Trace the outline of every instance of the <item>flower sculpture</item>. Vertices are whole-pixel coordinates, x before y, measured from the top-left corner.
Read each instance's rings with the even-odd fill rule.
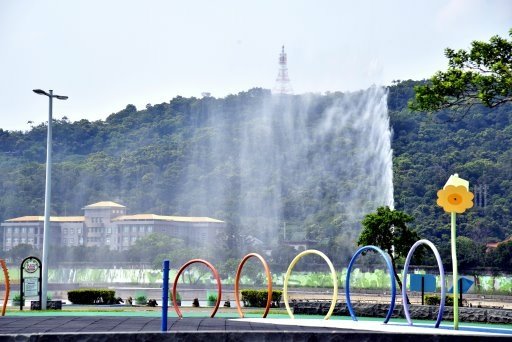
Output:
[[[445,212],[452,213],[463,213],[469,208],[473,207],[473,201],[474,195],[468,191],[466,187],[462,185],[458,186],[448,185],[442,189],[437,192],[438,199],[437,200],[437,204],[443,208]]]
[[[458,284],[458,271],[456,247],[456,213],[462,214],[468,209],[473,207],[473,201],[474,195],[469,190],[469,183],[468,181],[458,177],[458,174],[453,174],[448,180],[443,189],[439,190],[437,194],[438,195],[437,204],[442,207],[444,211],[451,214],[451,247],[453,276],[453,286],[454,306],[453,304],[454,329],[457,330],[459,321],[458,314],[458,300],[457,300],[459,291]]]

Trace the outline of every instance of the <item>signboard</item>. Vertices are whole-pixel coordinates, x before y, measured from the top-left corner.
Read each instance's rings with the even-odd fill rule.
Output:
[[[38,296],[39,292],[39,283],[38,278],[25,278],[24,281],[23,285],[23,289],[25,297],[33,297]]]
[[[436,279],[434,275],[426,274],[411,274],[410,279],[410,291],[427,292],[436,292]],[[423,280],[423,287],[422,284],[422,278]]]
[[[38,297],[40,303],[41,301],[41,273],[42,264],[39,258],[33,256],[29,256],[22,261],[20,268],[20,310],[23,310],[23,304],[26,297]]]

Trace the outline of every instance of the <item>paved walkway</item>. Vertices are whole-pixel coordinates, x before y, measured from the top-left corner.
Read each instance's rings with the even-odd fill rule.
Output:
[[[161,332],[161,319],[149,317],[120,317],[90,316],[86,317],[74,316],[48,316],[44,317],[26,316],[8,317],[10,316],[0,317],[0,335],[11,334],[61,333],[84,333],[91,332],[95,333],[104,332]],[[182,319],[170,318],[168,322],[168,330],[182,332],[215,331],[331,331],[334,328],[318,327],[308,327],[261,323],[220,318],[186,318]]]
[[[485,327],[481,328],[469,327],[461,327],[461,331],[454,331],[449,327],[439,329],[418,325],[411,327],[401,323],[383,324],[379,322],[338,320],[286,319],[237,319],[188,317],[183,319],[172,318],[168,319],[168,329],[175,341],[205,341],[209,342],[228,341],[340,341],[348,342],[371,341],[406,341],[425,342],[442,341],[450,342],[465,341],[463,342],[510,340],[512,332],[508,327],[504,328]],[[161,333],[161,319],[156,317],[66,316],[0,316],[0,341],[21,341],[42,342],[50,341],[73,342],[78,339],[91,342],[100,341],[131,341],[152,342],[167,341],[170,335]]]

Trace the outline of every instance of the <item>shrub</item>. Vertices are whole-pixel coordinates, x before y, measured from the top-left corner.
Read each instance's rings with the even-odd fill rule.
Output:
[[[424,299],[426,305],[440,305],[441,299],[439,295],[426,295],[425,294]],[[445,306],[453,306],[454,301],[453,296],[446,296],[445,301]],[[461,303],[460,298],[458,298],[459,304],[459,306],[462,306],[462,301]]]
[[[268,290],[252,290],[241,290],[243,304],[247,307],[265,307],[267,302]],[[274,290],[272,292],[272,299],[271,307],[279,307],[282,294],[282,291]]]
[[[139,295],[135,297],[135,303],[139,305],[145,305],[147,302],[147,297],[144,295]]]
[[[68,300],[74,304],[112,304],[115,300],[115,291],[107,289],[78,289],[68,291]]]

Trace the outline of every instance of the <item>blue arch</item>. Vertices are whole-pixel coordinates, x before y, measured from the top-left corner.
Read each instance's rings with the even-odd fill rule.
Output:
[[[383,257],[386,262],[388,270],[390,275],[391,291],[391,296],[390,307],[383,323],[387,323],[391,317],[395,306],[396,288],[394,273],[393,267],[390,259],[388,255],[379,248],[371,245],[361,247],[357,250],[350,261],[347,271],[345,287],[347,306],[351,316],[354,321],[357,321],[357,319],[352,306],[350,298],[350,277],[352,268],[358,256],[362,253],[368,250],[373,250],[379,253]]]
[[[445,298],[446,294],[444,269],[439,252],[433,243],[428,240],[423,239],[416,242],[411,248],[407,255],[404,267],[403,283],[402,290],[402,296],[404,312],[409,325],[413,325],[412,321],[410,317],[409,308],[407,301],[406,292],[406,288],[409,265],[415,250],[421,245],[424,244],[429,246],[433,252],[436,258],[438,265],[440,275],[441,291],[441,298],[440,307],[435,325],[435,328],[438,328],[442,319],[445,305]]]

